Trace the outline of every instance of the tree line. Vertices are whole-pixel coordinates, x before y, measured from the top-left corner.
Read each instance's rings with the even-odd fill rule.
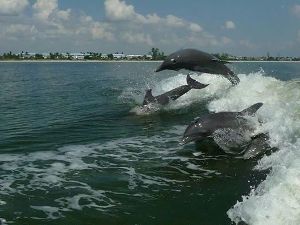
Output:
[[[22,52],[17,54],[13,53],[10,51],[11,52],[4,53],[0,56],[0,60],[22,60],[26,59],[33,60],[48,60],[46,59],[53,60],[70,60],[74,59],[74,54],[68,53],[61,53],[57,52],[53,53],[52,52],[45,54],[35,53],[31,53],[22,51]],[[84,53],[83,59],[86,60],[114,60],[114,57],[112,53],[108,54],[99,53],[93,52],[86,52],[88,53]],[[152,48],[149,54],[153,58],[150,60],[161,60],[165,59],[165,57],[164,52],[161,51],[157,48]],[[149,56],[148,58],[146,54],[135,59],[144,60],[149,60]]]

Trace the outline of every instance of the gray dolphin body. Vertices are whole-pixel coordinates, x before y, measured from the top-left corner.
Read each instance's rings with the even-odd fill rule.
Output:
[[[250,129],[248,120],[243,116],[253,116],[256,112],[263,104],[261,103],[257,103],[240,112],[223,112],[208,114],[198,118],[191,123],[186,129],[183,136],[182,143],[185,144],[189,142],[194,141],[201,140],[210,136],[216,131],[220,129],[226,129],[228,128],[235,129],[239,128]]]
[[[187,80],[187,85],[183,85],[174,89],[171,90],[163,94],[157,96],[153,96],[152,94],[152,90],[150,89],[147,90],[144,98],[143,105],[147,105],[150,103],[157,103],[163,105],[164,105],[168,104],[170,100],[175,100],[186,93],[192,89],[200,89],[204,88],[209,85],[207,84],[203,84],[191,78],[190,75],[187,75],[186,82]]]
[[[243,157],[244,159],[248,159],[253,158],[266,152],[272,149],[272,148],[269,144],[270,137],[266,134],[262,134],[264,133],[260,134],[256,135],[258,136],[253,137],[251,142],[246,148],[244,152]]]
[[[208,53],[199,50],[193,49],[183,49],[169,55],[164,61],[155,71],[158,72],[164,70],[173,70],[177,71],[181,69],[185,69],[204,73],[219,74],[227,78],[231,83],[235,85],[239,82],[239,78],[226,66],[224,64],[229,62],[223,61]]]

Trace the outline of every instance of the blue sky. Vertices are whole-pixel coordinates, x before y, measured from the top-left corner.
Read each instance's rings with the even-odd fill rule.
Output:
[[[153,47],[157,47],[168,54],[181,48],[191,47],[214,53],[219,52],[225,52],[236,55],[266,55],[268,51],[273,56],[300,56],[300,1],[282,0],[256,0],[248,1],[226,0],[222,1],[208,0],[125,0],[0,0],[0,52],[9,51],[17,52],[21,51],[42,52],[56,51],[65,52],[93,51],[98,52],[119,52],[143,54],[148,52]]]

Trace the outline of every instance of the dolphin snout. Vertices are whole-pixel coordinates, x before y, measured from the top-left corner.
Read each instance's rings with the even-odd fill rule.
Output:
[[[163,66],[159,66],[155,71],[155,72],[159,72],[163,70],[162,67]]]

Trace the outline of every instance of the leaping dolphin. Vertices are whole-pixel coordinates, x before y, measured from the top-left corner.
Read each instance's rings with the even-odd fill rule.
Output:
[[[147,90],[144,98],[143,105],[147,105],[150,103],[157,103],[163,105],[164,105],[168,104],[170,100],[175,100],[186,93],[192,89],[200,89],[204,88],[209,85],[207,84],[203,84],[191,78],[188,74],[186,79],[187,85],[183,85],[174,89],[171,90],[163,94],[157,96],[153,96],[152,94],[152,90],[150,89]]]
[[[208,137],[212,135],[216,131],[220,129],[226,129],[228,128],[233,129],[242,128],[246,129],[250,129],[248,120],[244,117],[248,115],[253,116],[256,112],[264,103],[257,103],[240,112],[223,112],[208,114],[200,117],[193,121],[186,129],[183,136],[182,143],[184,144],[188,143],[192,141],[198,141]]]
[[[185,69],[193,71],[196,71],[204,73],[219,74],[223,76],[229,80],[233,85],[239,84],[239,79],[227,66],[223,65],[229,62],[223,61],[212,55],[208,53],[199,50],[193,49],[183,49],[169,55],[163,62],[155,71],[158,72],[164,70],[173,70],[177,71],[181,69]]]
[[[205,139],[209,137],[214,137],[215,134],[221,133],[229,130],[233,132],[238,130],[247,131],[253,131],[253,128],[245,116],[253,116],[256,112],[264,103],[257,103],[240,112],[222,112],[209,114],[202,116],[198,118],[189,125],[186,129],[183,136],[181,143],[184,144],[194,141],[200,141]],[[266,147],[267,135],[259,135],[256,137],[252,138],[253,143],[250,143],[244,152],[244,158],[247,159],[254,157],[259,154],[266,151]],[[229,151],[230,153],[234,152]]]

